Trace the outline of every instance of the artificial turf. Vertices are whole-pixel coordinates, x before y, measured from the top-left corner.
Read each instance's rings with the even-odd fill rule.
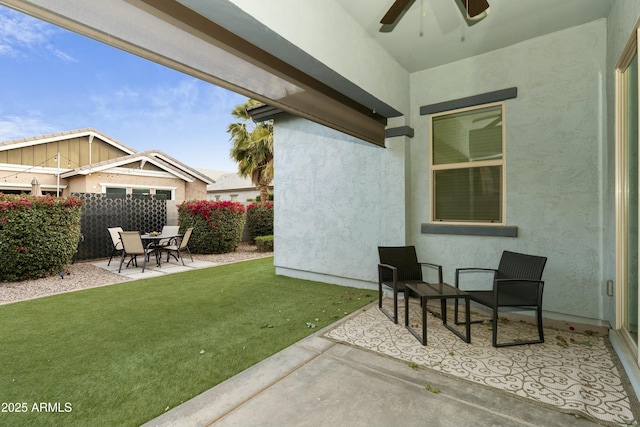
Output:
[[[0,425],[23,426],[137,426],[180,404],[374,300],[376,292],[276,276],[272,258],[261,259],[118,284],[0,306]]]

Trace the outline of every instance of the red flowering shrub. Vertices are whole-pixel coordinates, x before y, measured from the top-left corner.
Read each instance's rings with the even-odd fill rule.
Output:
[[[195,227],[189,243],[189,248],[192,253],[208,254],[215,253],[226,253],[235,251],[240,243],[245,222],[244,217],[245,209],[241,203],[229,201],[219,201],[193,200],[184,202],[178,206],[178,219],[181,230],[191,227]]]
[[[59,273],[71,262],[81,238],[80,225],[81,211],[84,201],[77,198],[62,198],[47,196],[7,195],[0,193],[0,280],[13,281],[43,277]]]
[[[268,236],[273,235],[274,221],[274,204],[269,202],[265,204],[258,204],[260,203],[250,204],[247,208],[247,227],[252,241],[255,242],[257,237],[262,236]]]

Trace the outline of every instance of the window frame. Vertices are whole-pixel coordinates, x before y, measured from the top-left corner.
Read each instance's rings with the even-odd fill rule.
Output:
[[[430,224],[441,225],[478,226],[497,227],[506,226],[506,205],[507,201],[506,194],[506,101],[493,102],[460,108],[433,113],[429,115],[429,172],[430,204]],[[501,107],[502,133],[502,155],[500,159],[494,159],[442,164],[435,165],[433,153],[434,146],[433,131],[433,120],[438,117],[495,107],[497,106]],[[501,168],[500,199],[500,219],[495,221],[459,220],[444,220],[436,219],[436,183],[435,176],[436,172],[444,170],[468,169],[488,166],[497,166]]]

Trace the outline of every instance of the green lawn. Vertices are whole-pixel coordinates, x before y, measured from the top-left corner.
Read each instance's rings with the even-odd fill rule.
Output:
[[[137,426],[176,406],[374,300],[376,292],[276,276],[272,258],[256,260],[130,282],[0,306],[0,426]]]

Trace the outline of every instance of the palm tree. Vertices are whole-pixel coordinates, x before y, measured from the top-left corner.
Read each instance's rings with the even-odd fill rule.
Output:
[[[254,99],[249,99],[243,104],[237,105],[230,114],[243,121],[229,124],[227,131],[231,136],[230,140],[234,143],[229,155],[238,163],[238,174],[243,177],[250,177],[253,183],[260,192],[261,203],[267,203],[269,194],[269,186],[273,180],[274,173],[273,164],[273,121],[255,122],[247,112],[248,108],[262,104]]]

